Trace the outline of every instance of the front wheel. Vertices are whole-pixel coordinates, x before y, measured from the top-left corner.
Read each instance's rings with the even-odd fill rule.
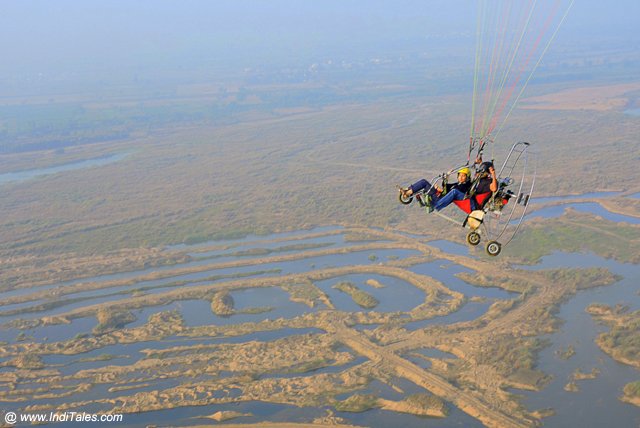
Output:
[[[497,256],[501,251],[501,244],[496,241],[491,241],[487,244],[486,248],[486,252],[491,256]]]
[[[407,205],[411,203],[413,199],[413,196],[409,196],[405,197],[403,193],[401,191],[399,194],[399,200],[401,204]]]
[[[470,232],[469,232],[467,236],[467,242],[471,245],[475,246],[479,244],[481,240],[480,234],[474,231]]]

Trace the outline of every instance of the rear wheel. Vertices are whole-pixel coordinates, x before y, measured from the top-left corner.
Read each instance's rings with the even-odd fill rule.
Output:
[[[480,234],[474,231],[470,232],[469,232],[467,236],[467,242],[471,245],[475,246],[479,244],[481,240]]]
[[[497,256],[501,251],[501,244],[496,241],[490,241],[489,243],[488,241],[486,248],[486,252],[491,256]]]

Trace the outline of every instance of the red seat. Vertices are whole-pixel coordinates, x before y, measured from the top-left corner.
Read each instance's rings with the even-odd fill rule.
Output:
[[[471,214],[471,206],[470,199],[469,198],[462,200],[454,200],[453,202],[463,211],[467,214]],[[487,193],[478,194],[474,195],[477,207],[482,207],[483,205],[491,194],[491,192],[485,192]],[[506,205],[508,203],[508,199],[503,199],[503,205]]]
[[[453,202],[463,211],[468,214],[472,213],[471,212],[471,208],[470,199],[465,199],[463,200],[454,200]]]

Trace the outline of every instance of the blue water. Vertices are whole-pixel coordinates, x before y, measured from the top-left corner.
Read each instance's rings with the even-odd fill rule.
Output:
[[[450,353],[442,351],[438,349],[432,348],[420,348],[413,351],[414,352],[421,354],[427,357],[433,358],[444,359],[454,359],[458,357]]]
[[[418,354],[413,351],[409,351],[409,352],[402,354],[402,358],[406,359],[419,367],[425,370],[429,370],[432,364],[430,360],[423,358]]]
[[[423,320],[408,322],[403,327],[409,331],[413,331],[434,325],[447,325],[462,322],[473,321],[486,313],[492,302],[484,301],[485,302],[468,301],[457,311],[444,316],[440,316]]]
[[[293,302],[289,299],[290,295],[278,287],[270,287],[266,288],[255,288],[230,291],[235,304],[235,310],[240,312],[244,309],[263,307],[271,307],[272,309],[266,312],[254,314],[236,314],[226,317],[221,317],[213,314],[210,301],[196,300],[184,301],[180,302],[181,311],[185,320],[186,325],[190,326],[238,324],[248,322],[258,322],[268,319],[272,320],[282,318],[290,319],[308,312],[318,311],[319,307],[311,308],[301,303]]]
[[[531,204],[540,204],[549,202],[562,201],[568,201],[578,199],[585,199],[604,198],[613,197],[618,195],[623,192],[617,191],[606,191],[604,192],[594,192],[576,195],[550,196],[552,197],[536,197],[531,199]]]
[[[36,169],[0,174],[0,185],[16,182],[24,181],[38,177],[55,174],[68,171],[101,166],[117,162],[125,158],[130,153],[120,153],[81,161],[73,162],[53,167]]]
[[[171,282],[185,280],[194,281],[180,287],[203,285],[199,280],[206,280],[209,276],[277,269],[279,273],[265,273],[257,276],[276,276],[310,271],[332,267],[340,267],[354,265],[369,265],[396,258],[404,258],[414,255],[420,255],[419,250],[391,249],[377,250],[371,250],[342,254],[335,254],[317,257],[300,259],[284,262],[219,269],[213,269],[199,272],[180,275],[149,281],[143,281],[137,284],[89,291],[74,294],[73,297],[84,297],[91,296],[95,298],[63,306],[47,311],[47,315],[61,314],[71,309],[82,307],[91,304],[130,298],[126,295],[106,296],[104,295],[118,291],[131,290],[140,287],[166,284],[169,288]],[[39,316],[38,313],[2,317],[3,322],[20,317],[27,319]],[[24,307],[44,302],[42,301],[17,304],[8,306],[7,309]],[[147,294],[152,294],[165,292],[167,288],[158,288],[146,291]],[[127,274],[119,274],[123,276],[135,277],[138,273],[134,272]],[[16,293],[25,294],[30,290],[15,290],[12,294]],[[84,280],[92,282],[102,277],[97,277]],[[374,260],[370,259],[373,254],[376,258]]]
[[[368,311],[383,312],[410,311],[415,307],[424,302],[426,296],[423,291],[404,281],[394,277],[371,274],[351,274],[315,282],[316,285],[326,293],[337,310],[351,312]],[[376,298],[380,302],[375,308],[369,309],[365,309],[356,304],[351,297],[352,296],[332,287],[341,282],[351,282],[360,289]],[[381,288],[375,288],[365,284],[368,279],[374,279],[381,283],[385,287]]]
[[[73,355],[47,355],[42,358],[44,363],[59,371],[63,376],[72,375],[81,370],[96,369],[108,366],[125,366],[133,364],[145,355],[136,353],[132,355],[126,354],[121,354],[115,355],[111,360],[95,361],[80,361],[81,359],[96,357],[107,354],[104,349],[99,349],[85,354]],[[140,349],[149,349],[149,343],[143,343],[147,346],[135,346]]]
[[[45,311],[48,316],[53,315],[58,315],[76,309],[82,308],[88,305],[108,302],[117,299],[125,299],[129,297],[121,295],[117,297],[109,296],[98,296],[94,299],[77,302],[71,302],[65,305],[65,304],[56,308]],[[22,314],[5,316],[0,317],[0,321],[5,322],[17,319],[32,319],[41,317],[42,312],[34,309],[33,312],[26,312]],[[11,305],[12,308],[25,307],[30,306],[31,302],[23,303],[17,305]],[[37,304],[44,302],[42,301],[38,301]]]
[[[466,245],[461,244],[446,240],[437,240],[433,241],[429,241],[428,245],[435,247],[447,253],[469,257],[476,258],[470,254],[470,248]]]
[[[549,218],[561,216],[568,207],[580,212],[597,215],[609,221],[636,224],[640,224],[640,217],[636,217],[613,213],[607,210],[600,204],[592,202],[584,202],[580,203],[573,203],[553,206],[540,209],[532,212],[527,215],[528,219],[539,217],[545,218]]]
[[[472,270],[446,260],[437,260],[435,261],[421,264],[410,267],[409,270],[417,274],[433,277],[443,283],[449,289],[462,293],[467,297],[481,297],[493,299],[511,299],[518,296],[518,293],[510,292],[497,287],[480,287],[472,285],[454,275],[464,272],[472,274]]]
[[[184,287],[210,284],[217,281],[210,276],[233,274],[237,273],[246,274],[243,279],[281,275],[278,271],[258,273],[254,275],[248,275],[249,273],[263,271],[259,267],[253,266],[212,270],[199,274],[191,274],[188,284],[177,285],[172,283],[178,280],[183,280],[187,275],[182,275],[146,281],[141,281],[133,285],[125,285],[78,292],[70,295],[74,298],[93,298],[75,303],[71,303],[51,312],[51,314],[65,312],[74,307],[81,307],[91,304],[114,300],[130,298],[128,294],[109,296],[110,294],[124,292],[129,293],[144,287],[154,287],[153,289],[145,290],[144,294],[162,293],[173,287]],[[44,303],[49,299],[41,299],[32,301],[8,305],[0,307],[0,311],[23,308]],[[26,295],[31,291],[22,289],[2,294],[0,298],[9,294]],[[101,277],[88,278],[85,282],[100,282]],[[132,279],[142,272],[134,272],[126,275]],[[55,285],[38,288],[39,290],[57,287]],[[12,315],[2,319],[13,319]],[[222,278],[221,280],[229,280],[233,278]]]
[[[91,333],[91,331],[97,324],[96,318],[91,317],[89,318],[75,319],[69,324],[61,324],[44,326],[33,329],[22,330],[11,328],[4,328],[0,329],[0,341],[6,341],[10,343],[15,343],[15,338],[22,332],[30,338],[25,342],[53,342],[69,340],[76,336],[79,333]]]
[[[636,407],[618,400],[626,383],[640,379],[640,371],[634,368],[615,361],[599,349],[594,340],[599,333],[609,331],[608,327],[596,323],[585,310],[591,303],[601,303],[609,305],[623,304],[633,310],[640,310],[640,297],[638,285],[640,278],[640,265],[626,264],[604,259],[593,254],[570,254],[557,252],[543,258],[538,265],[520,267],[532,270],[572,267],[577,268],[604,267],[617,274],[623,276],[622,280],[613,285],[582,291],[561,306],[558,316],[564,321],[558,332],[542,337],[551,341],[551,346],[541,351],[538,368],[554,377],[551,383],[540,392],[522,392],[525,398],[523,404],[530,409],[554,407],[557,415],[544,419],[546,427],[581,426],[589,427],[610,426],[640,426],[640,410]],[[564,386],[576,369],[589,373],[593,368],[600,369],[598,378],[577,381],[580,391],[576,393],[564,391]],[[573,345],[577,354],[566,360],[557,357],[557,352],[564,350],[569,345]]]

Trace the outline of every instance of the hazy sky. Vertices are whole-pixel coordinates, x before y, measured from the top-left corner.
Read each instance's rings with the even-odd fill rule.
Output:
[[[410,0],[390,1],[368,0],[107,0],[5,0],[0,3],[0,79],[25,74],[120,69],[125,70],[218,64],[242,66],[267,59],[285,64],[313,57],[314,53],[358,54],[364,51],[389,50],[406,42],[436,43],[427,36],[450,36],[462,33],[474,33],[476,2],[472,0]],[[576,0],[573,9],[558,38],[558,42],[594,39],[638,40],[637,20],[640,15],[640,0]]]

